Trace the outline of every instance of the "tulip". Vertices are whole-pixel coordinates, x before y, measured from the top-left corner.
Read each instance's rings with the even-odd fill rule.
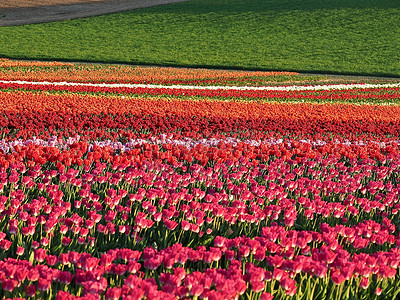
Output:
[[[71,243],[71,239],[67,237],[64,236],[62,240],[62,244],[65,246],[67,246]]]
[[[36,261],[40,263],[44,261],[46,257],[46,250],[41,248],[39,248],[34,251],[34,258]]]
[[[26,287],[25,290],[28,297],[34,297],[34,296],[36,293],[36,286],[34,285],[30,285]]]
[[[53,255],[47,255],[46,258],[46,262],[48,266],[53,266],[57,264],[58,260],[57,256]]]
[[[38,280],[40,275],[39,274],[38,270],[36,269],[32,269],[28,272],[27,279],[32,282],[33,282]]]
[[[369,279],[365,277],[364,277],[361,279],[360,286],[362,289],[367,289],[369,285]]]
[[[270,293],[264,292],[260,295],[260,300],[272,300],[274,298]]]
[[[324,278],[326,276],[328,269],[324,265],[320,264],[319,264],[314,267],[314,275],[319,278]]]
[[[115,288],[111,288],[107,289],[107,290],[105,294],[105,299],[108,300],[118,300],[120,298],[122,290],[122,289],[117,287]]]
[[[5,251],[6,251],[11,247],[12,243],[12,242],[5,239],[4,239],[0,241],[0,248],[4,250]]]
[[[18,283],[18,281],[11,279],[6,279],[2,284],[3,291],[4,290],[10,292],[12,292],[16,287]]]
[[[48,246],[49,242],[49,239],[45,237],[43,237],[40,242],[41,245],[45,247]]]
[[[281,281],[283,277],[284,278],[288,276],[288,274],[286,272],[280,269],[275,268],[272,275],[272,278],[275,280]]]
[[[251,284],[251,290],[257,293],[263,291],[265,287],[265,283],[261,281],[253,281]]]
[[[67,271],[62,271],[58,274],[57,279],[57,281],[63,284],[68,284],[72,282],[73,277],[71,273]]]
[[[17,255],[20,256],[24,254],[25,248],[18,246],[16,252]]]
[[[281,279],[280,282],[281,287],[286,291],[290,291],[291,290],[296,289],[295,280],[292,279],[288,277],[285,277]]]

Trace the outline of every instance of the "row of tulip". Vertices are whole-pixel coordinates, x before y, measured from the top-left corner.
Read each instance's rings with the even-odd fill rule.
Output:
[[[29,292],[49,296],[60,288],[60,276],[68,276],[69,291],[74,294],[108,294],[108,286],[112,291],[129,278],[128,274],[139,272],[139,279],[155,278],[158,286],[175,297],[193,296],[191,288],[175,281],[174,285],[164,278],[171,268],[183,267],[187,276],[197,271],[207,274],[207,269],[226,270],[233,261],[241,274],[250,268],[258,274],[262,270],[264,278],[255,280],[251,274],[242,278],[244,283],[240,291],[208,281],[218,292],[217,299],[232,299],[228,289],[236,295],[266,292],[282,296],[296,294],[296,280],[314,280],[310,276],[330,279],[319,289],[321,297],[342,284],[355,280],[371,294],[392,282],[399,262],[396,248],[400,243],[398,239],[398,172],[400,165],[400,154],[393,155],[384,163],[373,160],[345,160],[342,164],[339,157],[305,158],[299,161],[271,158],[262,164],[254,164],[255,160],[242,154],[238,162],[210,162],[210,167],[197,165],[195,160],[190,163],[159,163],[151,156],[142,156],[140,162],[127,146],[123,153],[104,144],[90,145],[72,140],[68,143],[45,147],[32,143],[22,146],[15,143],[8,152],[22,156],[7,156],[11,163],[1,174],[3,195],[1,201],[3,220],[5,226],[0,247],[7,252],[3,255],[6,265],[12,257],[21,259],[32,267],[20,272],[27,275],[32,268],[39,268],[44,262],[55,271],[54,275],[45,268],[50,277],[36,284],[28,277],[18,280],[4,270],[3,289],[25,295]],[[85,285],[78,269],[91,272],[105,256],[95,258],[97,253],[116,254],[108,259],[109,270],[100,269],[102,273]],[[135,262],[124,266],[113,264],[121,243],[130,250]],[[80,168],[78,162],[66,168],[59,159],[71,150],[82,157],[85,162]],[[150,148],[154,154],[155,146],[170,149],[171,144],[154,145],[136,143],[134,148],[144,153]],[[53,156],[45,158],[29,168],[29,160],[41,151],[53,152]],[[198,296],[212,298],[209,287],[202,285]],[[301,287],[302,293],[312,293],[309,287]],[[221,142],[215,148],[221,150],[228,146]],[[92,152],[94,162],[86,161]],[[366,268],[359,259],[369,262]],[[361,248],[369,254],[359,254]],[[89,256],[94,266],[88,266]],[[240,143],[233,148],[245,147]],[[132,293],[131,289],[125,289],[125,293]],[[83,265],[77,268],[78,260]],[[104,274],[108,281],[101,279]],[[114,155],[105,155],[115,151]]]
[[[399,122],[400,115],[399,106],[295,103],[272,103],[181,100],[165,99],[116,97],[71,94],[61,95],[24,92],[0,92],[0,102],[3,112],[0,116],[0,125],[3,129],[1,138],[19,138],[28,139],[34,136],[49,138],[54,135],[61,135],[65,137],[80,135],[83,129],[86,135],[95,141],[100,138],[109,139],[123,138],[128,139],[152,135],[162,135],[166,130],[178,136],[198,139],[230,137],[244,139],[264,140],[270,138],[294,137],[303,139],[320,140],[336,139],[343,140],[370,140],[377,139],[381,141],[397,139],[400,127]]]

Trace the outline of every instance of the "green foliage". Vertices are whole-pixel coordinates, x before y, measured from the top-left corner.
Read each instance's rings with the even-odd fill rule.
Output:
[[[75,61],[89,61],[142,64],[251,69],[278,70],[351,74],[362,74],[400,76],[400,25],[400,2],[395,0],[194,0],[192,1],[88,18],[50,23],[0,28],[0,57],[32,59]]]

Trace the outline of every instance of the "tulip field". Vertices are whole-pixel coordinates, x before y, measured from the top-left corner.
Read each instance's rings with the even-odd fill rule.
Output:
[[[262,72],[75,64],[51,62],[16,61],[0,59],[0,294],[1,298],[61,299],[396,299],[400,291],[400,80],[376,79],[328,79],[323,76],[303,75],[293,72]]]

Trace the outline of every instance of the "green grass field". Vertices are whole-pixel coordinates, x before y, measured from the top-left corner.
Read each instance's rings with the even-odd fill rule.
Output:
[[[306,72],[393,76],[400,77],[400,1],[394,0],[196,0],[188,2],[166,5],[120,13],[82,19],[40,24],[0,28],[0,57],[31,59],[104,62],[138,64],[274,70],[282,70]]]

